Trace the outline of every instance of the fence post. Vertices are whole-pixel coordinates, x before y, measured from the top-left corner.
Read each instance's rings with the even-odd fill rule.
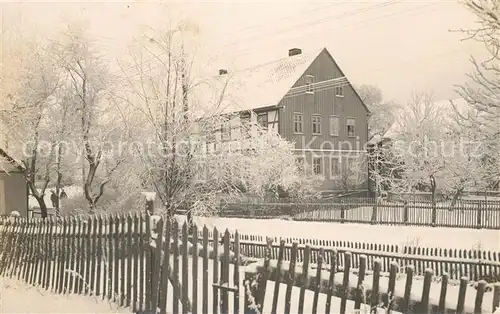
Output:
[[[477,219],[476,223],[476,227],[477,229],[481,229],[482,227],[482,210],[481,201],[478,201]]]
[[[435,227],[436,225],[437,212],[437,208],[435,200],[432,200],[432,209],[431,216],[432,214],[431,220],[432,218],[432,226]]]
[[[344,221],[345,219],[345,205],[344,200],[341,200],[341,223],[342,223],[346,222]]]
[[[152,260],[153,250],[150,244],[152,237],[152,228],[151,223],[152,217],[147,210],[145,220],[146,238],[145,236],[146,243],[144,243],[145,247],[145,277],[145,294],[144,298],[145,310],[148,311],[153,310],[151,309],[152,283]]]
[[[149,245],[151,252],[151,271],[150,275],[151,277],[150,281],[151,287],[150,310],[155,313],[157,312],[159,295],[159,286],[161,274],[162,257],[163,241],[163,226],[164,222],[162,218],[154,219],[158,216],[151,216],[152,220],[152,225],[150,229],[150,241]],[[170,239],[166,239],[167,241]]]
[[[404,217],[404,224],[407,225],[408,223],[408,201],[406,200],[404,200],[404,209],[403,207],[404,213],[403,211]]]
[[[145,210],[151,214],[155,213],[154,212],[154,205],[155,193],[153,192],[143,192],[143,196],[144,194],[146,197]]]

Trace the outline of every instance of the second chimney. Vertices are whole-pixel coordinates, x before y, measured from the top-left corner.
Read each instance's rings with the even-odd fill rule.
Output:
[[[302,50],[298,48],[291,48],[293,49],[289,49],[289,54],[290,58],[291,56],[300,55],[302,52]]]
[[[229,72],[225,69],[219,69],[219,75],[224,75],[228,73]]]

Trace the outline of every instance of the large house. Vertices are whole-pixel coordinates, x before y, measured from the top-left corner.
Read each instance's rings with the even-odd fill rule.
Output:
[[[294,142],[298,161],[303,162],[316,173],[325,176],[325,181],[321,187],[322,191],[338,191],[366,189],[368,168],[365,159],[365,145],[368,139],[368,119],[369,111],[336,62],[326,48],[309,53],[302,53],[301,49],[293,48],[284,58],[239,71],[232,72],[226,69],[219,70],[218,83],[223,82],[225,77],[229,79],[223,84],[224,96],[214,101],[222,101],[216,105],[227,113],[237,113],[240,119],[255,120],[272,132],[277,132],[286,140]],[[216,136],[222,141],[230,135],[223,128]],[[213,90],[211,96],[217,95]]]

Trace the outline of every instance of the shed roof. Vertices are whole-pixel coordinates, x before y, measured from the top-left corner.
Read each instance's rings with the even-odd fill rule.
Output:
[[[0,172],[22,171],[26,170],[25,169],[22,163],[19,161],[10,156],[6,151],[1,148],[0,149]]]

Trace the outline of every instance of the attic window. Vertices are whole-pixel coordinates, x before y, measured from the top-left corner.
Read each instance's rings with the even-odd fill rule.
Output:
[[[306,75],[305,77],[306,85],[306,93],[311,94],[315,93],[314,92],[314,76],[310,75]]]
[[[344,97],[343,92],[343,87],[342,85],[340,86],[336,86],[335,89],[335,95],[338,97]]]

